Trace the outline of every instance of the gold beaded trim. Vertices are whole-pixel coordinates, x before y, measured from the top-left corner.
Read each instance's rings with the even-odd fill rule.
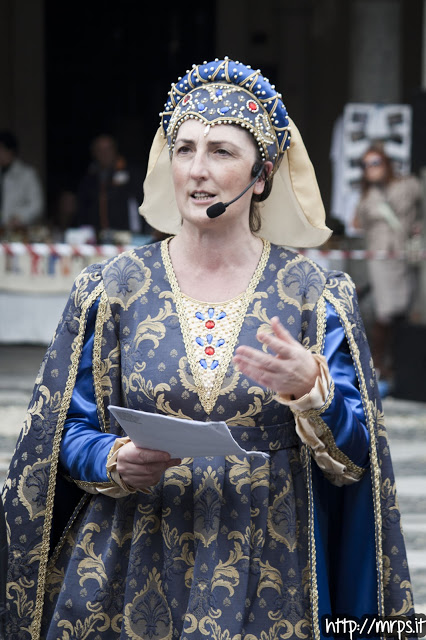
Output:
[[[103,331],[108,303],[108,297],[105,290],[103,291],[100,299],[96,318],[93,349],[93,378],[98,417],[102,432],[109,432],[109,422],[106,417],[104,407],[102,380],[102,357],[101,352],[103,336]]]
[[[174,297],[187,357],[199,398],[201,404],[208,415],[212,412],[220,392],[226,372],[230,364],[247,310],[268,261],[270,252],[270,242],[264,239],[262,254],[256,269],[245,292],[240,296],[224,304],[237,303],[237,308],[232,315],[233,327],[229,326],[227,332],[229,337],[223,348],[220,361],[215,372],[214,378],[205,378],[204,371],[199,362],[199,353],[193,338],[192,322],[188,316],[188,308],[194,301],[182,294],[169,256],[168,243],[171,238],[166,238],[161,245],[162,257],[166,272]],[[213,307],[223,306],[216,303],[196,302],[201,307]]]
[[[320,640],[321,636],[319,622],[319,596],[318,591],[317,566],[315,529],[314,506],[314,501],[312,481],[312,458],[307,452],[307,446],[305,449],[306,453],[305,457],[308,500],[308,526],[309,530],[308,543],[309,549],[310,581],[311,585],[310,592],[313,639]]]
[[[170,151],[173,152],[178,131],[182,123],[189,119],[195,119],[211,127],[223,124],[236,124],[250,131],[257,143],[261,156],[265,162],[268,158],[268,148],[275,144],[279,149],[279,143],[268,113],[264,107],[250,91],[236,85],[217,82],[219,83],[198,87],[186,94],[184,100],[181,100],[175,108],[169,121],[166,133]],[[233,105],[228,115],[220,115],[214,107],[217,103],[227,107],[228,103]],[[249,102],[255,103],[259,112],[256,116],[250,117],[250,111],[246,108]],[[224,101],[218,99],[215,95],[217,89],[222,89]],[[203,106],[205,111],[197,113],[197,106]],[[284,138],[284,146],[289,134],[289,125]],[[275,160],[279,153],[275,153],[274,157],[269,159]],[[209,94],[209,101],[204,95]],[[187,104],[182,103],[190,98]]]
[[[63,532],[59,541],[56,546],[52,555],[49,560],[48,565],[46,571],[46,580],[48,580],[49,575],[53,569],[59,556],[64,544],[66,540],[67,535],[77,518],[84,504],[90,499],[91,495],[87,493],[83,495],[76,507]]]
[[[317,330],[316,345],[315,349],[317,353],[322,354],[324,349],[326,329],[326,305],[325,300],[323,296],[321,296],[317,304]]]

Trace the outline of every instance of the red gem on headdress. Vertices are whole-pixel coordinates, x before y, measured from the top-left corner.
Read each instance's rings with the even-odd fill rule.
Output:
[[[205,324],[206,328],[209,329],[213,329],[215,326],[215,322],[212,320],[208,320]]]
[[[214,355],[215,351],[215,349],[213,347],[209,346],[210,347],[206,347],[205,350],[206,355],[210,356]]]
[[[187,104],[191,99],[191,96],[190,95],[186,95],[183,99],[182,104],[183,102],[183,105]]]
[[[259,107],[258,106],[256,102],[250,100],[247,104],[247,108],[252,112],[254,113],[257,112]]]

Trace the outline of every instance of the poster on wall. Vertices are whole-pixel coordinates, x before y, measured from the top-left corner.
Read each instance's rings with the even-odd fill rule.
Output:
[[[351,236],[360,235],[352,226],[355,209],[359,199],[362,170],[360,162],[362,156],[371,145],[378,143],[382,144],[386,154],[392,159],[395,171],[399,175],[407,175],[411,169],[412,110],[410,105],[398,104],[349,103],[345,107],[343,114],[339,117],[334,126],[330,154],[332,166],[332,182],[331,215],[341,221],[344,225],[346,235]]]

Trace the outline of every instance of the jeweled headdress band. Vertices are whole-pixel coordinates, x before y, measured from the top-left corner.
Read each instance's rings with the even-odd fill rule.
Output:
[[[178,83],[172,85],[165,108],[161,114],[161,124],[168,141],[169,148],[172,150],[179,125],[186,119],[195,118],[212,126],[216,124],[237,124],[249,130],[256,139],[262,159],[273,161],[275,171],[280,163],[285,151],[290,145],[289,121],[286,109],[282,101],[282,97],[262,74],[240,63],[225,58],[193,67]]]

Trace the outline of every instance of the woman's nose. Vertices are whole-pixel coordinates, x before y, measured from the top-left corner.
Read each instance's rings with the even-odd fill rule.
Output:
[[[194,154],[193,160],[191,166],[191,177],[195,179],[199,179],[206,178],[208,174],[208,163],[207,158],[205,154],[199,151]]]

